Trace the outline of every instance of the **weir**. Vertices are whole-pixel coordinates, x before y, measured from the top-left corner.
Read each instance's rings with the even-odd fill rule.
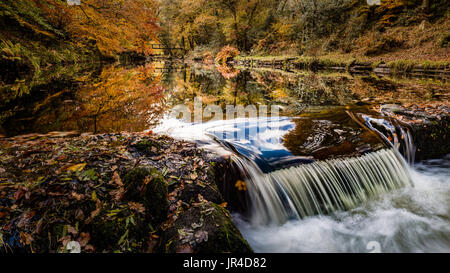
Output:
[[[237,156],[233,158],[245,175],[251,206],[250,221],[254,224],[281,224],[289,220],[302,218],[319,214],[324,215],[339,210],[348,210],[354,208],[367,200],[376,198],[395,189],[401,188],[412,184],[407,164],[399,154],[393,149],[384,149],[376,152],[369,153],[360,157],[321,161],[279,170],[265,174],[252,162]]]

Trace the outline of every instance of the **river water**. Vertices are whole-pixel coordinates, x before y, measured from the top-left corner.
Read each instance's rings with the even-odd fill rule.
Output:
[[[380,119],[372,109],[380,103],[420,103],[424,101],[448,101],[449,86],[445,79],[436,78],[428,79],[385,77],[329,73],[312,74],[308,72],[289,73],[264,69],[257,70],[233,69],[222,74],[213,67],[192,67],[182,64],[151,63],[138,65],[113,65],[89,68],[76,68],[46,73],[7,84],[1,87],[17,94],[0,104],[0,134],[10,136],[29,133],[74,130],[94,133],[148,130],[198,142],[201,147],[231,156],[243,175],[251,210],[244,214],[234,213],[233,217],[239,229],[256,252],[450,252],[450,156],[412,164],[414,144],[406,141],[393,148],[374,132],[363,128],[352,118],[353,114],[363,116],[372,121]],[[228,106],[249,106],[266,110],[240,116],[210,115],[205,115],[206,105],[214,105],[225,114]],[[190,112],[181,120],[169,115],[180,104]],[[196,103],[200,99],[201,116],[196,121]],[[400,151],[411,164],[401,157]],[[406,134],[400,138],[410,140]]]
[[[450,156],[446,158],[421,162],[410,169],[413,180],[414,186],[394,191],[383,196],[378,200],[367,203],[349,211],[343,211],[337,212],[332,215],[308,217],[302,220],[290,221],[282,225],[274,226],[255,226],[243,220],[239,215],[235,214],[235,219],[241,231],[252,247],[258,252],[375,252],[450,252]]]

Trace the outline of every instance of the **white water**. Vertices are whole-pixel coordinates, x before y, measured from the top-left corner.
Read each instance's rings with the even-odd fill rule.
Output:
[[[338,210],[349,210],[363,203],[388,193],[393,190],[411,185],[411,178],[404,160],[393,150],[382,150],[356,158],[336,159],[316,162],[284,169],[265,174],[261,172],[256,165],[237,157],[233,158],[247,174],[246,181],[252,207],[250,222],[255,226],[269,224],[277,225],[282,224],[291,219],[300,219],[307,216],[328,214]]]
[[[235,215],[236,223],[245,237],[256,252],[370,252],[375,250],[371,247],[379,245],[381,252],[450,252],[450,155],[443,159],[427,161],[416,165],[411,171],[414,187],[407,187],[385,194],[378,200],[372,201],[348,211],[340,211],[328,216],[314,216],[299,220],[290,221],[282,225],[274,226],[254,225],[243,220],[239,215]]]

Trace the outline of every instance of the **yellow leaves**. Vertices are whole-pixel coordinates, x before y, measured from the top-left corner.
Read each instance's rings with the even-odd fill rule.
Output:
[[[80,163],[82,164],[77,164],[72,166],[66,169],[69,171],[74,172],[79,172],[83,170],[87,164],[85,163]]]
[[[280,99],[288,97],[288,96],[285,90],[278,88],[280,89],[274,89],[276,90],[272,91],[272,94],[271,94],[274,99]]]
[[[239,180],[235,183],[235,187],[240,191],[247,191],[247,187],[245,182],[241,180]]]
[[[97,200],[97,195],[95,191],[93,191],[91,197],[92,201],[96,202]]]

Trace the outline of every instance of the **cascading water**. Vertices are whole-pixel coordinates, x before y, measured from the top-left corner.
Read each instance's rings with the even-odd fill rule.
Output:
[[[402,154],[405,158],[409,164],[414,164],[416,148],[414,144],[413,139],[410,128],[405,124],[401,124],[398,120],[385,118],[375,118],[365,114],[357,114],[356,117],[354,113],[347,112],[350,116],[354,120],[358,122],[358,117],[365,122],[362,125],[366,127],[370,130],[378,134],[384,141]]]
[[[321,161],[279,170],[265,174],[256,165],[236,156],[234,159],[247,175],[246,181],[252,207],[251,220],[252,224],[281,224],[291,220],[319,214],[324,215],[339,210],[346,210],[354,208],[370,198],[374,198],[391,191],[412,184],[410,175],[403,159],[392,149],[386,149],[355,158],[336,159]]]
[[[223,135],[237,135],[255,125],[258,121],[229,120],[198,125],[174,123],[174,126],[161,127],[161,132],[186,139],[197,140],[205,147],[216,149],[222,145],[238,167],[246,183],[249,211],[243,214],[235,213],[234,218],[239,229],[256,252],[367,252],[369,244],[374,242],[380,245],[383,252],[450,251],[450,231],[448,223],[450,186],[448,172],[450,158],[418,164],[413,168],[406,163],[414,161],[414,147],[410,130],[390,119],[376,118],[360,114],[357,119],[362,127],[377,133],[392,148],[386,148],[357,157],[347,157],[313,162],[312,158],[293,156],[282,143],[283,137],[296,126],[288,118],[276,121],[283,126],[268,127],[263,130],[256,130],[258,136],[248,135],[244,138],[219,139]],[[211,134],[217,142],[211,141]]]

